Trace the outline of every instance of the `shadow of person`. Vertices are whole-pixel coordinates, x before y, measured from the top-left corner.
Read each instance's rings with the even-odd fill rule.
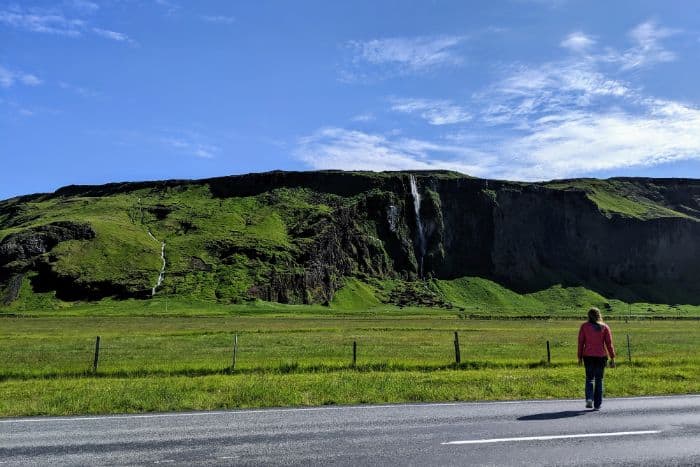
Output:
[[[542,413],[524,416],[518,418],[517,420],[523,421],[542,420],[550,420],[557,419],[574,417],[582,415],[591,411],[589,410],[578,410],[576,411],[566,411],[556,412]]]

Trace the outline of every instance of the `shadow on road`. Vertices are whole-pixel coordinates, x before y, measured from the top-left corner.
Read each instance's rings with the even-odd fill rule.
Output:
[[[588,410],[579,410],[575,411],[566,411],[556,412],[542,413],[524,416],[517,419],[521,421],[542,420],[548,420],[566,418],[574,417],[582,415],[591,412]]]

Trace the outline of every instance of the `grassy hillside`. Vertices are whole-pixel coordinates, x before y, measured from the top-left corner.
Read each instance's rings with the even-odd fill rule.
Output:
[[[166,243],[166,279],[161,290],[167,293],[199,300],[240,301],[254,282],[256,275],[265,275],[277,266],[294,268],[294,257],[305,244],[313,240],[313,226],[330,216],[331,208],[324,202],[341,203],[338,197],[327,196],[322,199],[307,190],[278,190],[258,196],[214,200],[207,186],[185,186],[174,189],[157,190],[147,189],[101,197],[53,198],[22,203],[21,214],[4,223],[0,232],[0,240],[12,233],[58,221],[87,222],[97,234],[91,241],[75,240],[62,242],[51,251],[51,267],[58,276],[78,277],[85,283],[108,281],[147,294],[156,282],[161,265],[161,241]],[[22,284],[22,297],[26,299],[34,275],[29,273]]]
[[[663,194],[665,193],[652,183],[644,183],[637,179],[609,179],[605,180],[593,179],[579,179],[575,180],[558,181],[545,184],[549,188],[565,190],[582,190],[590,200],[596,204],[600,210],[609,215],[618,215],[642,219],[650,219],[668,217],[675,217],[699,219],[697,206],[685,206],[685,212],[676,209]],[[698,199],[694,198],[691,204],[697,205]]]
[[[0,313],[32,313],[43,310],[80,310],[86,300],[101,309],[130,309],[139,314],[166,300],[211,311],[218,305],[275,309],[271,302],[325,306],[329,310],[403,310],[416,306],[452,310],[471,315],[573,315],[594,304],[616,314],[631,311],[630,306],[592,290],[606,289],[599,279],[588,281],[588,286],[557,285],[557,273],[568,280],[568,271],[554,272],[542,266],[540,277],[548,277],[548,283],[519,294],[494,277],[464,268],[463,277],[438,279],[434,268],[421,281],[415,215],[406,173],[274,173],[204,181],[177,181],[66,188],[54,194],[28,196],[0,202]],[[477,215],[487,224],[496,216],[503,216],[499,193],[515,193],[530,186],[562,193],[583,193],[601,220],[587,221],[603,223],[615,216],[642,222],[661,219],[697,220],[700,192],[693,181],[668,182],[641,179],[571,180],[532,185],[478,180],[450,172],[417,173],[424,196],[421,210],[428,240],[426,267],[433,267],[447,255],[445,237],[459,238],[463,233],[444,231],[440,197],[465,193],[465,209],[480,209],[484,212],[466,212],[455,220],[473,236],[487,235],[473,226]],[[677,316],[697,313],[697,307],[671,302],[655,305],[636,300],[634,313]],[[84,227],[94,234],[89,237],[48,239],[47,228],[62,222]],[[631,283],[620,296],[642,296],[649,286]],[[166,259],[164,281],[151,298],[160,270],[162,241]],[[515,255],[536,256],[527,245],[514,244]],[[689,297],[687,303],[700,303],[680,284],[674,296]],[[677,233],[662,233],[659,241],[672,244]],[[481,265],[490,262],[490,251],[482,251]],[[546,198],[536,212],[540,217],[551,198]],[[664,302],[663,290],[651,295]],[[660,287],[673,290],[677,280]],[[574,196],[571,210],[581,209]]]

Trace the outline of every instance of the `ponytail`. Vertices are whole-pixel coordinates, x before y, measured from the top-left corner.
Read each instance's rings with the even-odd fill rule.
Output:
[[[597,331],[602,331],[602,315],[599,309],[595,307],[591,307],[588,312],[588,322],[594,326]]]

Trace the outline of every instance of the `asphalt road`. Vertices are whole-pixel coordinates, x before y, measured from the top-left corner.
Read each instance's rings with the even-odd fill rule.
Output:
[[[206,464],[233,465],[259,464],[350,465],[592,465],[597,464],[700,465],[700,395],[694,396],[606,399],[600,413],[583,409],[583,401],[532,401],[489,403],[424,404],[255,410],[87,417],[0,419],[0,465],[124,465],[147,464],[187,465]]]

